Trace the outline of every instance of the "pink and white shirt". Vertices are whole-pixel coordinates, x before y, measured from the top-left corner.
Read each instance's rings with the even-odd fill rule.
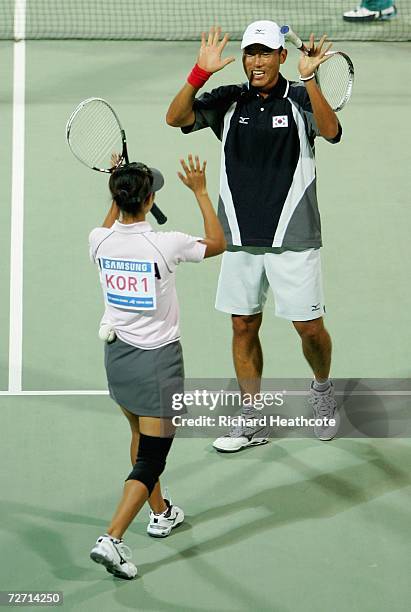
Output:
[[[142,349],[155,349],[180,339],[178,300],[175,285],[175,273],[178,264],[182,262],[200,262],[204,258],[206,245],[200,242],[201,238],[174,231],[166,232],[155,232],[147,221],[126,225],[116,221],[111,228],[95,228],[89,235],[90,259],[99,265],[101,283],[105,300],[105,310],[101,323],[110,325],[121,340]]]

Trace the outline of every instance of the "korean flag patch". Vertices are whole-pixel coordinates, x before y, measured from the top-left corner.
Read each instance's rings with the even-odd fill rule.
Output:
[[[288,116],[286,115],[281,115],[277,116],[273,116],[272,118],[273,122],[273,128],[288,127]]]

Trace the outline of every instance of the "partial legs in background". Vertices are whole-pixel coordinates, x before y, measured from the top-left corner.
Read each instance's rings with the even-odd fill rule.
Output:
[[[397,15],[397,10],[393,0],[362,0],[361,4],[354,9],[343,13],[343,20],[350,22],[362,22],[366,23],[377,20],[389,20]]]

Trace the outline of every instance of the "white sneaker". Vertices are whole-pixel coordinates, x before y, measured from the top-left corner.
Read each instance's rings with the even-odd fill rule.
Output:
[[[97,563],[104,565],[108,572],[119,578],[132,579],[137,576],[137,568],[130,560],[132,556],[131,550],[120,540],[104,535],[99,538],[90,553],[90,558]]]
[[[150,536],[160,538],[166,537],[170,534],[172,530],[184,521],[184,513],[182,509],[177,506],[172,504],[172,502],[165,499],[167,506],[167,510],[160,514],[157,514],[152,511],[150,511],[149,519],[150,518],[147,528],[147,532]]]
[[[319,391],[314,388],[312,382],[310,389],[310,396],[308,402],[312,405],[314,419],[323,419],[323,425],[314,425],[314,432],[317,438],[323,441],[331,440],[337,434],[340,424],[340,416],[335,396],[334,386],[330,382],[330,387],[325,391]],[[331,420],[335,421],[334,426],[327,422]]]
[[[252,407],[243,407],[241,415],[237,416],[244,422],[234,426],[230,429],[229,433],[224,436],[218,438],[214,441],[213,446],[218,452],[237,452],[244,448],[254,446],[265,444],[269,441],[269,432],[267,427],[257,422],[263,417]]]
[[[396,16],[397,12],[395,5],[392,5],[391,7],[377,11],[368,9],[364,6],[360,6],[350,11],[343,13],[343,19],[347,21],[366,22],[377,20],[387,20],[392,18]]]

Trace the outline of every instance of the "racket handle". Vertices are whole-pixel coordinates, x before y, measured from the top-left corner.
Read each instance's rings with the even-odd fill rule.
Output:
[[[284,35],[285,39],[293,44],[301,51],[307,54],[308,54],[309,50],[307,48],[301,40],[292,30],[288,25],[283,25],[280,30],[283,35]]]
[[[167,218],[155,203],[152,207],[151,212],[155,218],[158,224],[161,225],[165,224],[167,222]]]

